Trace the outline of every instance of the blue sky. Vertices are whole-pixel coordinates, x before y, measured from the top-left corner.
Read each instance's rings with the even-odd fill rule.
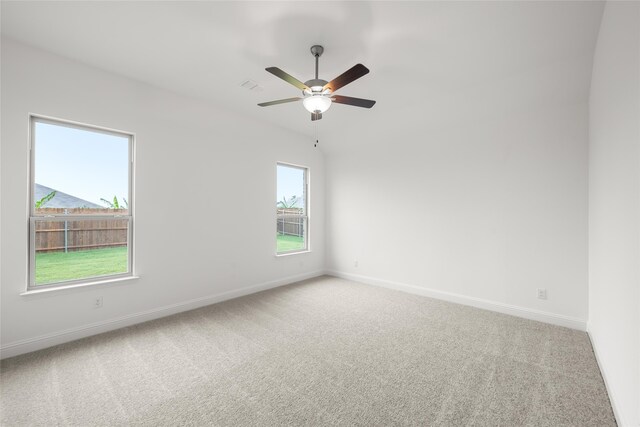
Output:
[[[105,205],[100,201],[101,197],[111,201],[115,195],[122,204],[122,197],[128,199],[128,138],[118,136],[37,122],[35,126],[35,182],[40,184],[100,205]]]
[[[282,165],[278,165],[277,170],[277,198],[276,203],[283,200],[283,195],[288,200],[294,195],[299,197],[303,197],[304,181],[304,170],[299,168],[289,167]]]

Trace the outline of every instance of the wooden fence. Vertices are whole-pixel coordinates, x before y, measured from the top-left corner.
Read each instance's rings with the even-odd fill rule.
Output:
[[[279,234],[290,235],[301,237],[304,235],[304,218],[295,218],[289,217],[287,218],[277,218],[277,231]],[[302,209],[296,208],[277,208],[277,215],[298,215],[302,213]]]
[[[111,247],[126,246],[128,238],[128,220],[114,218],[95,220],[74,220],[72,217],[65,221],[47,219],[36,221],[35,240],[35,247],[37,252],[73,251]],[[69,213],[87,215],[128,215],[128,209],[99,209],[77,208],[65,210]],[[66,213],[64,208],[44,208],[36,210],[38,214],[51,215],[60,215]]]

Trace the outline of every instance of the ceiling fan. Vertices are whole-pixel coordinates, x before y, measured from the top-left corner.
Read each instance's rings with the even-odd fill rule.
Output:
[[[323,112],[326,112],[333,102],[348,105],[366,108],[370,108],[377,102],[372,100],[338,95],[335,95],[334,92],[346,85],[369,73],[369,69],[361,64],[357,64],[339,76],[329,82],[318,78],[318,68],[319,58],[322,54],[324,50],[323,46],[315,45],[310,48],[312,54],[315,58],[315,78],[307,81],[303,83],[289,74],[276,67],[270,67],[265,70],[296,87],[302,91],[304,97],[296,97],[277,100],[258,104],[262,107],[298,101],[302,100],[304,106],[311,114],[311,121],[321,120]]]

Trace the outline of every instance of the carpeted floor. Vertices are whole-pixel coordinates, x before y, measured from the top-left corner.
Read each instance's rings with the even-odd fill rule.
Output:
[[[615,423],[605,388],[586,333],[329,277],[321,277],[6,360],[1,363],[0,421],[3,426],[42,425],[106,426],[123,425],[173,426],[182,425],[355,425],[520,426],[611,426]]]

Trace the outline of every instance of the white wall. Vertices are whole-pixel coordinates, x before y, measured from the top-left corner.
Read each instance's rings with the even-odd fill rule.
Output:
[[[1,340],[3,357],[201,304],[211,303],[221,297],[237,295],[246,287],[259,285],[251,291],[319,273],[324,268],[323,209],[312,210],[312,253],[275,258],[275,161],[284,161],[310,166],[312,205],[324,206],[323,157],[308,138],[242,118],[219,108],[102,71],[4,39],[2,43],[1,250]],[[136,136],[137,156],[135,190],[135,264],[140,279],[119,285],[98,286],[33,296],[20,296],[27,284],[28,191],[28,113],[34,113],[133,132]],[[104,308],[94,309],[91,304],[96,296],[103,296]],[[154,311],[169,306],[169,310]]]
[[[640,104],[640,2],[608,2],[605,8],[594,58],[590,103],[589,180],[589,330],[619,423],[623,426],[640,426]]]
[[[418,116],[399,124],[394,120],[381,120],[344,135],[340,143],[350,146],[355,139],[365,141],[350,153],[328,154],[326,158],[327,192],[327,261],[329,269],[343,276],[583,329],[587,326],[587,107],[585,103],[535,106],[476,119],[464,117],[456,124],[438,129],[426,127]],[[537,288],[547,288],[548,300],[537,299]],[[377,145],[394,140],[394,147],[378,151]]]

